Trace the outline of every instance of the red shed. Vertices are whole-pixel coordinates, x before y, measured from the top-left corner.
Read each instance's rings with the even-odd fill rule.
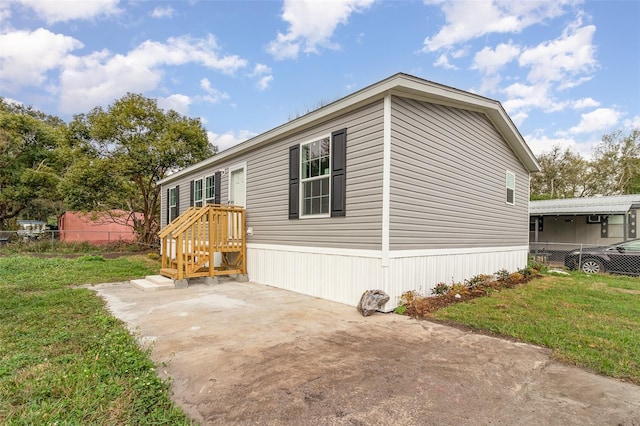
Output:
[[[132,227],[133,223],[132,213],[121,210],[113,210],[109,212],[78,212],[68,211],[59,216],[58,221],[60,240],[65,241],[88,242],[96,244],[106,244],[111,242],[124,241],[136,241],[137,236]],[[133,213],[138,220],[142,220],[143,216],[141,213]]]

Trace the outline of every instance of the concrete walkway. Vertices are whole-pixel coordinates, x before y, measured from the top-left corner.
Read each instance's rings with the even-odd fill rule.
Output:
[[[425,321],[418,321],[392,314],[378,314],[364,318],[352,307],[261,285],[228,281],[216,286],[192,285],[185,289],[146,293],[125,284],[108,284],[91,287],[108,302],[110,310],[140,336],[142,343],[154,343],[152,356],[157,363],[168,362],[168,366],[158,368],[161,374],[172,378],[174,398],[200,424],[331,425],[613,425],[640,426],[640,387],[601,376],[550,360],[550,351],[539,347],[481,335]]]

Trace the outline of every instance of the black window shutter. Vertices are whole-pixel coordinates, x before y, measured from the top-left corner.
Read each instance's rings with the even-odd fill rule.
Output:
[[[190,207],[194,206],[194,182],[192,179],[190,182]]]
[[[166,192],[167,196],[166,197],[166,222],[167,226],[171,221],[170,214],[170,189],[168,188]]]
[[[176,217],[180,215],[179,196],[179,187],[177,184],[175,188],[176,206]]]
[[[220,204],[221,200],[220,201],[221,195],[221,172],[215,172],[214,179],[214,204]]]
[[[331,153],[332,157],[331,161],[332,165],[331,169],[331,187],[332,191],[331,198],[331,216],[345,216],[346,212],[346,128],[332,133],[332,146]]]
[[[289,148],[289,219],[299,219],[299,179],[300,145],[294,145]]]

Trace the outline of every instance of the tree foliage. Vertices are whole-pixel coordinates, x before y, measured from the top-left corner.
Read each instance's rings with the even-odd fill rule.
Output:
[[[560,147],[555,147],[550,151],[542,154],[538,158],[542,171],[533,175],[531,179],[531,199],[569,198],[602,195],[614,195],[640,193],[640,130],[636,129],[626,134],[621,131],[605,134],[599,144],[594,147],[592,158],[588,160],[568,149],[562,151]]]
[[[210,145],[205,131],[199,119],[185,117],[172,110],[166,111],[159,108],[155,100],[129,93],[105,109],[98,107],[87,114],[77,115],[69,125],[65,149],[69,158],[75,159],[68,166],[61,188],[68,208],[84,211],[109,211],[113,209],[121,209],[131,213],[126,217],[113,217],[114,221],[130,221],[143,242],[151,242],[159,229],[160,187],[155,183],[170,172],[183,168],[213,155],[216,149]],[[142,212],[143,219],[138,221],[133,212]]]
[[[55,209],[55,203],[59,198],[56,188],[59,181],[60,164],[57,149],[64,136],[65,124],[59,119],[42,113],[29,107],[9,103],[0,97],[0,229],[6,228],[9,219],[17,217],[30,209],[30,218],[46,220],[49,213]]]
[[[542,154],[538,158],[542,171],[533,175],[531,181],[531,199],[540,199],[569,198],[583,196],[586,190],[583,179],[586,173],[589,164],[578,154],[566,149],[563,152],[560,147],[556,146],[549,152]]]

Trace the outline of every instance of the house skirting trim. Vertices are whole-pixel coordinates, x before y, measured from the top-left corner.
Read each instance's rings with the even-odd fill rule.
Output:
[[[490,274],[502,269],[512,272],[525,266],[527,262],[528,246],[408,251],[389,252],[389,266],[383,266],[381,251],[339,249],[255,244],[247,244],[247,262],[249,279],[255,282],[355,306],[366,289],[381,289],[391,296],[386,308],[390,310],[397,306],[400,297],[405,291],[416,290],[427,295],[431,294],[431,290],[438,282],[460,282],[479,274]]]

